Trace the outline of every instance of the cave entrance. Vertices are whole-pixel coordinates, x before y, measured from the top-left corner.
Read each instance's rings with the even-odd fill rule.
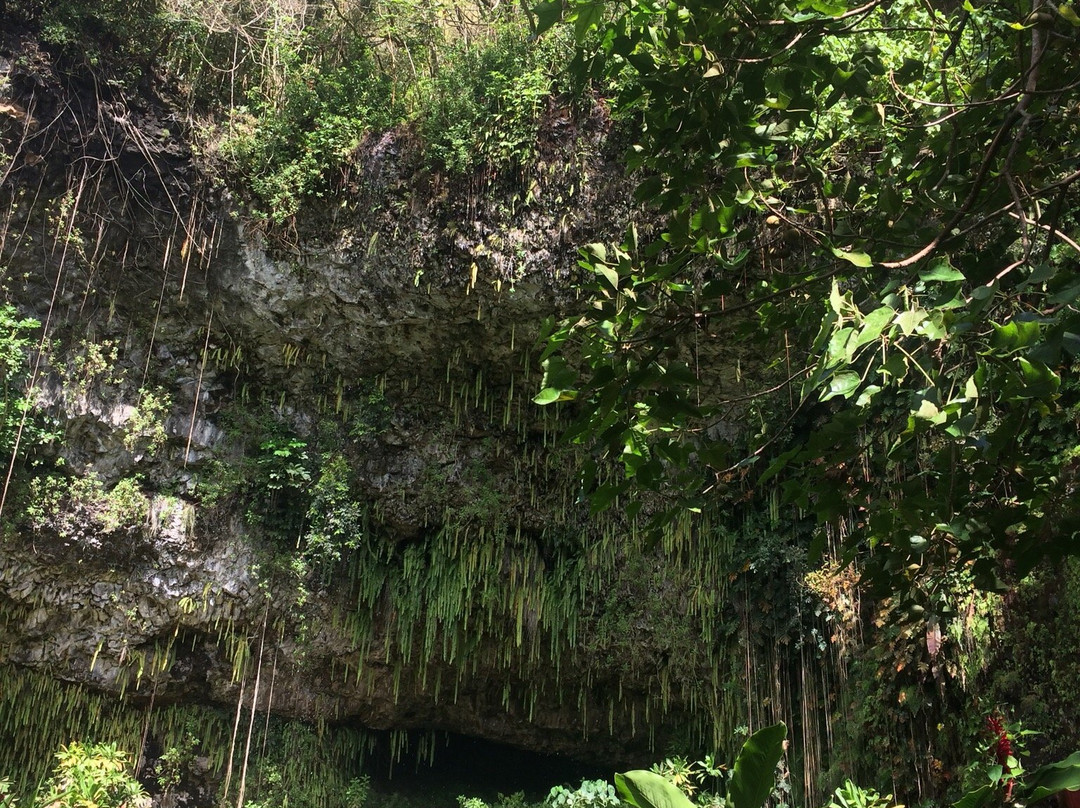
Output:
[[[576,788],[583,779],[611,779],[615,770],[611,767],[591,766],[561,755],[539,753],[466,736],[440,732],[436,733],[409,733],[407,744],[402,744],[400,732],[381,739],[364,767],[372,781],[372,796],[367,804],[373,808],[388,805],[428,806],[432,808],[457,808],[459,796],[480,798],[490,805],[497,805],[500,795],[510,796],[523,791],[528,803],[541,802],[553,786],[560,785]]]

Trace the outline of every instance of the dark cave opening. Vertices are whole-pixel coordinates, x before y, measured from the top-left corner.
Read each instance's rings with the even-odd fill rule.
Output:
[[[615,769],[586,764],[563,755],[539,753],[468,736],[440,732],[435,735],[431,759],[417,754],[420,738],[425,736],[430,750],[431,735],[416,733],[410,738],[409,749],[394,756],[390,733],[385,734],[365,763],[364,770],[372,778],[373,796],[371,805],[380,806],[380,796],[398,795],[413,804],[424,802],[433,808],[452,808],[457,805],[457,796],[478,797],[494,805],[500,795],[512,795],[522,791],[529,802],[540,802],[552,787],[559,785],[575,788],[585,779],[611,779]]]

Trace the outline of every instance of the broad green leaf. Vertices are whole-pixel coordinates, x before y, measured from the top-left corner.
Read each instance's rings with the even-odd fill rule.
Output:
[[[863,252],[851,250],[844,250],[833,246],[832,251],[833,255],[861,268],[868,268],[873,265],[873,261],[869,255]]]
[[[833,311],[837,314],[842,314],[844,311],[844,300],[840,292],[838,283],[834,280],[832,284],[830,295],[830,305]]]
[[[856,403],[856,407],[864,407],[868,406],[876,395],[882,391],[881,387],[877,385],[868,385],[861,391]]]
[[[919,326],[926,317],[926,312],[920,308],[905,310],[897,315],[895,321],[905,336],[910,336],[916,333]]]
[[[826,353],[829,366],[833,366],[838,361],[844,360],[849,361],[849,343],[855,335],[855,330],[850,327],[846,327],[837,330],[831,337]]]
[[[618,291],[619,283],[619,276],[617,270],[605,264],[598,264],[593,267],[595,272],[606,281],[613,291]]]
[[[953,808],[983,808],[993,801],[995,790],[991,785],[986,785],[968,792],[959,800],[953,804]]]
[[[1080,16],[1073,7],[1071,3],[1063,3],[1057,6],[1058,13],[1074,26],[1080,26]]]
[[[936,312],[921,322],[918,328],[918,333],[922,336],[930,340],[935,341],[945,338],[947,332],[942,321],[942,316],[940,312]]]
[[[1065,790],[1073,791],[1080,790],[1080,752],[1075,752],[1064,760],[1038,768],[1026,776],[1022,785],[1018,790],[1017,796],[1029,803],[1034,803]]]
[[[859,386],[861,378],[857,373],[850,371],[844,371],[833,376],[830,380],[828,389],[825,394],[821,397],[822,402],[838,396],[845,398],[849,398]]]
[[[888,306],[881,306],[865,317],[863,325],[855,339],[851,341],[847,347],[848,359],[852,359],[856,350],[861,347],[878,339],[885,328],[890,322],[895,314],[895,310]]]
[[[615,775],[616,786],[624,801],[635,808],[694,808],[694,804],[674,785],[659,774],[645,770],[635,770]]]
[[[602,262],[607,262],[607,249],[606,245],[600,242],[594,242],[585,246],[584,251]]]
[[[938,407],[938,406],[928,399],[921,400],[919,408],[914,413],[915,417],[923,420],[927,420],[933,423],[941,423],[945,420],[945,416]]]
[[[602,17],[603,6],[603,2],[586,2],[578,5],[576,16],[574,20],[575,28],[575,34],[579,41],[584,39],[588,35],[589,31],[597,25]]]
[[[563,4],[562,0],[552,0],[552,2],[541,2],[532,9],[537,18],[537,23],[536,34],[541,35],[552,27],[561,20],[563,9]]]
[[[1051,296],[1047,302],[1051,304],[1066,304],[1071,303],[1080,296],[1080,284],[1070,287]]]
[[[1010,353],[1030,345],[1039,338],[1041,331],[1040,323],[1031,320],[1025,321],[1013,320],[1003,325],[992,323],[994,333],[989,344],[994,350],[1005,353]]]
[[[911,550],[919,553],[924,552],[929,545],[928,541],[925,537],[916,534],[909,537],[908,544]]]
[[[926,282],[949,282],[962,281],[966,280],[965,276],[958,270],[953,267],[946,257],[932,264],[930,267],[919,274],[920,279]]]
[[[553,356],[543,361],[542,365],[544,369],[543,387],[555,388],[559,390],[565,390],[572,387],[577,380],[577,374],[575,370],[569,367],[565,359],[561,356]]]
[[[1030,361],[1021,356],[1019,362],[1025,386],[1023,398],[1049,399],[1056,394],[1060,386],[1060,377],[1043,363]]]
[[[544,389],[533,398],[534,403],[541,405],[546,405],[559,401],[562,391],[549,387]]]
[[[749,737],[744,744],[734,764],[729,785],[729,794],[734,808],[761,808],[775,786],[775,769],[784,751],[784,743],[787,733],[786,725],[782,722],[758,731]]]

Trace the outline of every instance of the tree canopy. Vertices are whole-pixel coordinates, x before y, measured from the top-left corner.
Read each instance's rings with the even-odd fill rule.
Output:
[[[571,436],[622,462],[623,478],[605,482],[587,472],[584,485],[597,509],[634,487],[658,491],[669,505],[653,515],[653,524],[718,501],[773,495],[836,529],[848,557],[870,547],[866,574],[889,590],[904,589],[916,609],[935,608],[939,585],[958,574],[997,588],[1004,567],[1020,573],[1042,558],[1076,550],[1077,400],[1074,368],[1080,342],[1077,204],[1080,67],[1076,62],[1080,19],[1070,2],[959,3],[810,0],[713,4],[692,0],[556,1],[538,7],[541,30],[563,19],[574,26],[579,50],[570,70],[603,88],[612,108],[639,124],[626,161],[639,179],[636,195],[650,209],[618,245],[592,244],[581,252],[592,303],[578,316],[554,328],[548,339],[541,404],[572,400],[578,417]],[[748,348],[758,363],[733,379],[729,365]]]

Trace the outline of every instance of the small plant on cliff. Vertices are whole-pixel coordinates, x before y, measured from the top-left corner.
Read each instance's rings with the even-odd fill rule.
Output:
[[[364,507],[351,495],[349,466],[341,454],[333,454],[323,464],[319,478],[313,487],[311,503],[308,510],[309,526],[305,537],[304,558],[323,572],[327,572],[358,546],[366,533]]]
[[[117,386],[123,381],[118,368],[119,358],[119,347],[114,340],[105,340],[99,343],[88,340],[81,340],[75,353],[64,369],[65,392],[73,399],[83,399],[103,386]]]
[[[171,408],[171,397],[162,389],[154,391],[143,389],[140,393],[138,405],[125,425],[124,446],[130,452],[140,451],[152,454],[163,447],[168,437],[164,424]]]
[[[185,772],[192,768],[195,758],[199,752],[201,741],[191,730],[187,730],[177,744],[168,748],[156,762],[153,772],[154,779],[163,792],[167,793],[182,782]]]
[[[51,441],[54,437],[46,428],[40,413],[35,412],[34,404],[27,394],[27,381],[29,377],[29,356],[34,344],[31,336],[41,325],[36,319],[21,317],[15,307],[3,303],[0,307],[0,451],[5,460],[11,460],[18,437],[19,455],[25,456],[29,448]]]
[[[97,543],[96,533],[135,532],[145,524],[149,510],[149,502],[141,490],[138,480],[131,478],[121,479],[111,490],[107,490],[98,476],[92,472],[84,476],[70,478],[54,474],[34,478],[29,485],[28,502],[23,511],[24,519],[32,529],[50,531],[67,541],[82,539],[92,543]]]

